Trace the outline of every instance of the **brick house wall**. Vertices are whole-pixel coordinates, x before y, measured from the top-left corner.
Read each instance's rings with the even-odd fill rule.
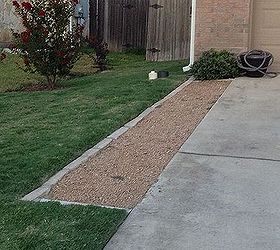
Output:
[[[202,51],[212,48],[219,49],[228,49],[231,51],[236,53],[242,51],[247,50],[249,46],[250,10],[250,0],[197,0],[196,36],[195,45],[195,52],[196,56],[200,55]]]

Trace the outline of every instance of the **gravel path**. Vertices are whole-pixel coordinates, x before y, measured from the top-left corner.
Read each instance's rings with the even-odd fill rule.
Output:
[[[143,197],[152,184],[157,181],[159,175],[180,147],[191,134],[213,105],[229,85],[230,81],[208,81],[206,82],[194,82],[186,87],[151,113],[134,127],[121,136],[116,140],[110,143],[108,147],[101,151],[87,162],[71,172],[62,179],[51,191],[48,198],[61,200],[120,207],[127,208],[131,208],[141,201]]]

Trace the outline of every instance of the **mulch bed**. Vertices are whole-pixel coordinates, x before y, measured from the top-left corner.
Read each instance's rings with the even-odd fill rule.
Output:
[[[162,171],[175,154],[205,116],[209,110],[229,85],[230,81],[206,81],[204,82],[194,82],[187,86],[173,97],[168,100],[146,117],[134,127],[114,141],[106,148],[102,150],[78,168],[74,170],[64,177],[51,191],[48,198],[61,200],[127,208],[131,208],[141,201],[147,191],[157,180]]]

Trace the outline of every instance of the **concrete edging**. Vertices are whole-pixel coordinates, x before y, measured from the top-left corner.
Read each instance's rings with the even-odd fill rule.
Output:
[[[66,201],[60,200],[54,199],[56,200],[50,199],[42,198],[39,200],[38,201],[43,203],[46,202],[57,202],[61,204],[62,205],[67,206],[72,205],[89,206],[89,205],[96,206],[109,209],[115,209],[124,210],[128,213],[129,213],[133,210],[132,209],[116,207],[109,206],[103,205],[90,204],[86,203],[76,202]]]
[[[174,96],[184,88],[193,82],[195,78],[191,78],[186,81],[166,96],[161,100],[157,102],[148,108],[135,118],[113,133],[85,152],[79,157],[64,167],[64,168],[54,175],[47,181],[43,185],[24,196],[21,200],[26,201],[55,201],[57,200],[45,199],[41,199],[41,195],[42,196],[50,192],[51,188],[58,182],[67,174],[71,171],[77,168],[91,157],[98,153],[102,149],[106,148],[113,140],[115,140],[130,129],[134,127],[144,118],[170,98]],[[74,203],[76,202],[57,201],[63,204],[72,204],[85,205],[87,204]]]

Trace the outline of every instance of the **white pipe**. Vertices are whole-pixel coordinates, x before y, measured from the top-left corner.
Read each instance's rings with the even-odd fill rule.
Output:
[[[192,9],[191,26],[191,31],[190,48],[190,61],[188,66],[183,67],[183,71],[185,72],[189,71],[194,62],[195,54],[195,40],[196,22],[196,0],[192,0]]]
[[[72,17],[73,16],[69,17],[69,29],[72,34],[73,28],[73,22]]]

